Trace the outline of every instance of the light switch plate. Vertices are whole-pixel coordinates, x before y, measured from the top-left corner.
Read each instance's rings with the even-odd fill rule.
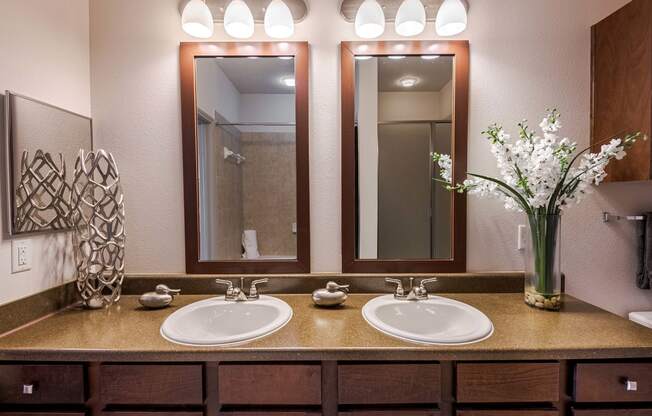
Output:
[[[32,266],[32,245],[31,240],[12,240],[12,273],[17,273],[26,271],[31,270]]]
[[[517,238],[517,250],[522,251],[526,248],[525,247],[526,226],[521,224],[522,225],[518,225]]]

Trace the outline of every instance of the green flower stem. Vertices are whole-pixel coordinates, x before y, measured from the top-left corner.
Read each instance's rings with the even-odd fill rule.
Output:
[[[531,231],[532,243],[532,251],[534,264],[535,286],[537,292],[545,296],[551,296],[555,295],[555,265],[557,253],[558,235],[558,230],[560,218],[560,214],[547,214],[546,208],[539,208],[528,216]]]

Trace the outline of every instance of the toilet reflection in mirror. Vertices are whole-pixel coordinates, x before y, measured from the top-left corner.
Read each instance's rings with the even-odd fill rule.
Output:
[[[197,132],[199,190],[200,261],[269,260],[295,260],[297,256],[295,94],[294,59],[282,57],[212,57],[196,59]]]
[[[430,156],[431,152],[451,154],[453,107],[453,56],[428,55],[424,56],[399,56],[357,57],[355,62],[356,150],[356,259],[448,259],[452,257],[452,195],[433,179],[436,175]]]

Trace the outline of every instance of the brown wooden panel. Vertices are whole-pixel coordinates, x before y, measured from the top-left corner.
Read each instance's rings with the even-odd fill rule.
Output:
[[[460,410],[455,414],[458,416],[559,416],[559,411],[555,410]]]
[[[559,363],[459,363],[457,367],[457,401],[464,403],[503,403],[526,402],[555,402],[559,400],[560,391],[559,380],[560,382]]]
[[[84,365],[0,365],[0,403],[11,404],[79,404],[85,402],[84,375]],[[33,394],[23,394],[23,385],[33,385]]]
[[[434,410],[402,409],[396,409],[392,410],[361,410],[341,412],[338,413],[339,416],[438,416],[442,413],[438,410]]]
[[[652,363],[582,363],[575,366],[575,401],[582,402],[625,402],[652,401]],[[637,391],[626,391],[625,380],[637,381]]]
[[[316,364],[224,364],[219,366],[218,373],[219,399],[222,404],[234,405],[321,405],[321,366]]]
[[[100,369],[100,384],[101,398],[103,402],[113,404],[146,404],[157,405],[180,404],[203,404],[203,386],[202,365],[198,364],[180,365],[128,365],[112,364],[110,365],[102,365]]]
[[[235,411],[233,412],[221,412],[220,415],[223,416],[287,416],[320,416],[323,414],[319,412],[307,411],[289,411],[291,412],[283,411],[249,411],[245,412],[239,411]]]
[[[426,404],[439,402],[441,395],[441,373],[439,364],[431,363],[417,364],[354,364],[340,365],[338,371],[338,391],[340,404]]]
[[[102,412],[102,416],[203,416],[203,412],[181,412],[159,411],[140,411],[136,412],[124,411],[117,411],[113,412]]]
[[[652,416],[652,409],[573,409],[572,416]]]
[[[616,135],[641,131],[650,136],[652,126],[652,4],[649,0],[635,0],[592,27],[592,117],[591,140],[592,144]],[[628,155],[623,161],[612,161],[607,169],[608,174],[607,181],[649,180],[651,176],[651,149],[652,141],[639,142],[628,151]]]
[[[85,416],[85,414],[80,412],[0,412],[0,416]]]

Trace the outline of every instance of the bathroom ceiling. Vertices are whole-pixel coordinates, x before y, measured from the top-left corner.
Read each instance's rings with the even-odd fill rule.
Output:
[[[341,15],[349,22],[354,22],[356,13],[358,9],[364,0],[342,0],[340,10]],[[387,21],[393,21],[403,0],[377,0],[383,9]],[[426,10],[426,21],[435,21],[436,15],[443,0],[421,0]]]
[[[295,22],[299,22],[305,18],[308,12],[307,4],[302,0],[284,0],[291,12]],[[263,23],[264,17],[265,9],[270,2],[270,0],[245,0],[252,13],[256,23]],[[206,3],[211,11],[215,22],[223,22],[223,18],[226,7],[232,0],[206,0]]]
[[[256,59],[240,58],[225,58],[217,60],[219,66],[227,77],[241,94],[294,94],[294,88],[283,85],[282,79],[289,77],[294,77],[294,60],[285,60],[277,58],[260,58]]]
[[[379,71],[379,92],[404,92],[408,91],[413,92],[439,91],[452,79],[453,69],[453,58],[449,56],[442,56],[437,59],[431,60],[425,60],[418,57],[408,57],[404,59],[396,60],[385,58],[378,59]],[[413,87],[407,88],[400,85],[399,80],[406,77],[414,77],[420,81]]]

